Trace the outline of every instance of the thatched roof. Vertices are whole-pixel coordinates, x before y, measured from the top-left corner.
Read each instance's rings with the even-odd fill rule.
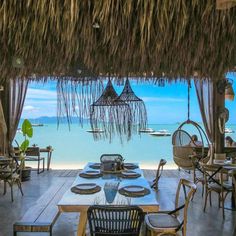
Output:
[[[0,5],[0,75],[1,79],[19,76],[24,76],[34,78],[52,76],[78,77],[104,75],[108,73],[119,76],[132,76],[141,77],[146,76],[161,77],[164,73],[167,78],[191,77],[195,71],[201,77],[219,78],[229,70],[234,70],[236,63],[236,7],[223,11],[216,10],[215,0],[108,0],[99,1],[87,0],[23,0],[19,1],[11,0],[1,0]]]

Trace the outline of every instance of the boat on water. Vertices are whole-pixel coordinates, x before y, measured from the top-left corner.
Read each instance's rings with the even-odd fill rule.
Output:
[[[147,128],[145,129],[140,129],[139,132],[142,133],[150,133],[155,131],[151,128]]]
[[[165,136],[171,136],[171,133],[167,131],[169,130],[166,130],[162,129],[164,130],[159,130],[154,132],[148,133],[151,135],[160,137]]]
[[[37,124],[33,124],[35,123],[31,124],[33,127],[43,126],[45,125],[41,123]]]
[[[235,131],[231,129],[226,127],[225,129],[225,133],[234,133]]]
[[[86,129],[87,132],[92,133],[102,133],[105,131],[99,128],[93,128],[95,129],[87,130]]]

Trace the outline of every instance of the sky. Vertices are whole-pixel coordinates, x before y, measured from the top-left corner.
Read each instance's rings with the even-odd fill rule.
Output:
[[[131,80],[131,86],[137,96],[141,98],[145,102],[148,118],[148,124],[170,124],[178,122],[184,122],[187,118],[187,92],[188,88],[187,83],[181,82],[166,83],[163,87],[149,83],[142,83]],[[57,104],[56,83],[55,81],[50,81],[46,83],[32,82],[29,85],[23,110],[22,118],[37,118],[43,116],[56,117]],[[194,85],[192,83],[190,91],[190,119],[198,122],[202,122],[196,94]],[[229,110],[230,113],[229,124],[236,124],[236,97],[234,101],[226,101],[225,105]],[[114,86],[118,94],[120,94],[124,86]],[[231,78],[235,81],[236,77],[231,74],[227,74],[227,78]],[[236,81],[233,85],[234,90],[236,93]]]

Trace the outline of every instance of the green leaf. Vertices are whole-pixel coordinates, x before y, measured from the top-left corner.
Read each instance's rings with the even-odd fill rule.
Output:
[[[28,136],[30,139],[33,135],[33,129],[31,124],[29,120],[27,119],[26,118],[23,122],[21,130],[22,130],[24,136]]]
[[[29,140],[27,139],[24,141],[23,141],[20,147],[20,150],[23,152],[25,152],[29,146]]]

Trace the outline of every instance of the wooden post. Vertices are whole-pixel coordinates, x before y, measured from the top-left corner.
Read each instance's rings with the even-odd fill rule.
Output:
[[[218,81],[214,82],[213,87],[214,94],[213,99],[214,103],[213,101],[214,121],[214,149],[215,153],[223,153],[224,149],[224,134],[221,134],[219,128],[218,121],[219,111],[225,108],[225,93],[220,94],[218,91],[217,86],[217,82]]]

